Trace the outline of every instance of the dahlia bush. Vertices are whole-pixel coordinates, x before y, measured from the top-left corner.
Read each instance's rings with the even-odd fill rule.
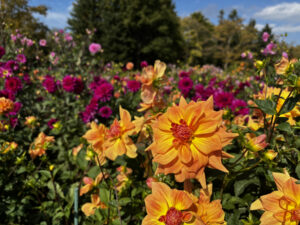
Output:
[[[297,225],[300,221],[300,141],[299,137],[300,121],[300,59],[289,59],[287,53],[282,54],[266,32],[262,38],[266,46],[262,51],[263,59],[258,60],[257,56],[249,51],[241,55],[244,61],[236,68],[225,71],[212,65],[191,67],[187,65],[169,65],[159,60],[148,62],[142,59],[138,66],[131,63],[104,63],[101,44],[93,42],[93,32],[88,32],[85,42],[75,42],[71,34],[61,30],[42,40],[32,40],[16,31],[10,35],[11,39],[0,50],[0,224],[128,224],[157,225],[286,224]]]

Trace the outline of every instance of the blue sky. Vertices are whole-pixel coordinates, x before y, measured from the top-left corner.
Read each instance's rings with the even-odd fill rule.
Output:
[[[291,1],[287,0],[283,1],[279,0],[203,0],[172,0],[175,4],[177,13],[180,17],[184,17],[195,11],[200,11],[215,24],[217,23],[219,10],[224,9],[226,16],[233,9],[237,9],[240,16],[245,19],[245,24],[252,18],[256,20],[258,29],[260,29],[267,23],[272,27],[274,32],[278,35],[288,32],[288,37],[284,39],[291,44],[300,44],[300,0],[295,0]],[[41,21],[45,23],[52,28],[64,28],[67,24],[67,19],[72,8],[72,3],[74,0],[29,0],[29,5],[36,5],[43,4],[49,6],[48,15],[45,17],[39,17]]]

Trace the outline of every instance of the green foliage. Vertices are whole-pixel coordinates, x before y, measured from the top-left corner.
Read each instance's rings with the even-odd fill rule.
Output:
[[[17,29],[24,34],[31,38],[39,38],[44,37],[48,29],[45,25],[38,21],[33,15],[34,13],[42,15],[46,15],[47,11],[47,7],[43,5],[33,7],[28,5],[28,0],[1,0],[0,5],[0,11],[1,9],[0,18],[1,23],[0,26],[0,45],[3,45],[5,42],[4,38],[8,38],[10,37],[5,37],[3,31],[6,29],[15,30]]]
[[[122,62],[131,61],[138,64],[141,60],[145,60],[152,62],[158,58],[165,61],[172,62],[176,62],[176,60],[181,58],[183,49],[183,40],[179,28],[179,21],[174,10],[174,6],[170,0],[143,1],[139,0],[128,1],[118,0],[111,1],[105,0],[79,0],[74,3],[72,17],[68,21],[71,30],[77,35],[84,36],[86,33],[86,29],[96,30],[93,37],[93,41],[101,44],[105,50],[103,54],[107,61],[115,61]]]

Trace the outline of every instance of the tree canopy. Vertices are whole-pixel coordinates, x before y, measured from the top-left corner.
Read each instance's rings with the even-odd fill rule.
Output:
[[[104,49],[104,56],[107,61],[111,60],[124,62],[129,60],[137,63],[142,60],[147,60],[151,62],[158,58],[168,62],[176,62],[177,59],[181,59],[183,54],[183,38],[180,31],[180,26],[179,19],[174,10],[174,6],[171,0],[154,0],[150,1],[136,0],[126,1],[128,0],[77,0],[74,5],[71,17],[68,21],[70,29],[77,35],[83,37],[86,33],[86,29],[96,29],[93,41],[100,43]]]

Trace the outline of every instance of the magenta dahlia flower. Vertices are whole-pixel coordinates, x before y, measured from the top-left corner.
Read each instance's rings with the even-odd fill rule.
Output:
[[[188,94],[193,87],[193,83],[192,79],[191,79],[188,77],[183,77],[178,83],[178,87],[180,90],[184,95]]]
[[[84,87],[84,85],[83,81],[79,78],[74,78],[75,85],[74,86],[74,92],[75,94],[79,94],[83,91]]]
[[[141,83],[138,81],[134,80],[131,80],[127,81],[127,89],[128,87],[129,91],[134,92],[140,91],[139,90],[141,86]]]
[[[18,54],[16,58],[16,61],[23,64],[26,63],[27,60],[25,55],[23,54]]]
[[[21,80],[17,77],[7,77],[5,80],[5,89],[13,93],[15,93],[22,89],[22,85]]]
[[[148,62],[147,61],[143,61],[140,63],[140,67],[143,68],[148,66]]]
[[[234,100],[234,95],[232,93],[220,91],[214,94],[214,100],[215,104],[218,108],[222,108],[221,109],[231,105],[233,100]]]
[[[62,86],[65,91],[69,92],[73,92],[74,90],[75,85],[75,81],[73,77],[69,75],[67,75],[63,78],[62,82]]]
[[[1,59],[4,54],[5,56],[5,52],[6,53],[4,48],[1,46],[0,47],[0,57]]]
[[[42,84],[45,89],[50,93],[54,93],[56,91],[57,87],[55,80],[52,76],[48,75],[46,75],[44,80]]]
[[[179,74],[179,76],[180,78],[189,77],[190,73],[185,71],[181,71]]]
[[[51,118],[47,123],[48,126],[52,131],[53,127],[54,129],[53,124],[55,124],[58,120],[54,118]]]
[[[113,94],[113,89],[114,89],[112,85],[110,83],[106,82],[104,83],[103,83],[95,89],[94,94],[94,98],[101,101],[102,102],[106,102],[110,100]]]
[[[244,101],[240,99],[234,99],[231,104],[230,108],[235,114],[236,115],[245,115],[249,114],[249,108],[247,108],[247,103]]]
[[[111,108],[107,106],[104,106],[100,108],[98,112],[99,113],[101,117],[105,118],[109,118],[111,116],[112,112]]]

